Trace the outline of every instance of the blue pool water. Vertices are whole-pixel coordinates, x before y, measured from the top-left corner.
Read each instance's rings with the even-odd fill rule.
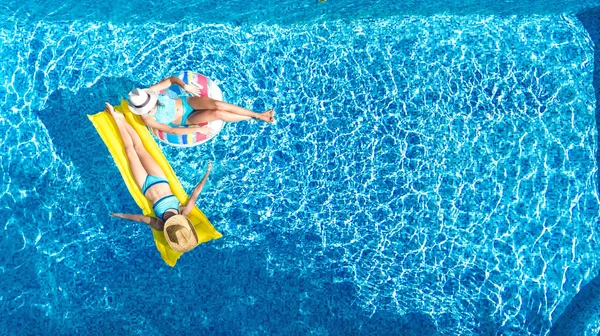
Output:
[[[9,3],[0,26],[1,47],[0,184],[0,335],[48,334],[191,335],[202,333],[230,335],[296,334],[337,335],[545,335],[579,290],[598,274],[598,199],[596,105],[593,83],[594,44],[575,14],[600,2],[550,2],[540,16],[526,6],[505,6],[503,16],[488,12],[448,13],[355,13],[347,2],[348,20],[325,8],[317,19],[297,11],[285,20],[285,9],[248,5],[237,17],[233,11],[214,11],[227,17],[220,22],[193,23],[194,11],[180,7],[181,21],[154,11],[154,17],[128,16],[106,3],[110,14],[103,18],[98,8],[78,17],[71,11],[86,2],[37,11],[35,0]],[[151,85],[165,76],[190,68],[218,81],[227,101],[256,110],[277,109],[276,126],[256,122],[228,124],[215,141],[186,150],[160,145],[188,192],[201,177],[209,159],[215,166],[198,205],[224,236],[181,257],[175,269],[167,266],[158,255],[149,228],[108,217],[109,212],[138,212],[106,148],[85,115],[101,111],[105,100],[115,104],[133,87]],[[597,334],[600,324],[591,321],[585,334]],[[290,1],[287,9],[305,6]]]

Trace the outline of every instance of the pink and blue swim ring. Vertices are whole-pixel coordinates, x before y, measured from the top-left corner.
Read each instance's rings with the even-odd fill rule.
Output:
[[[200,133],[192,133],[181,135],[177,135],[165,132],[149,127],[148,128],[159,140],[166,144],[178,147],[190,147],[202,144],[213,138],[223,129],[225,122],[221,120],[216,120],[208,123],[199,124],[198,126],[208,126],[214,131],[214,135],[210,137]],[[200,91],[200,96],[207,96],[216,100],[222,101],[223,97],[221,89],[210,79],[200,74],[190,71],[184,71],[177,75],[185,84],[191,84],[197,86]],[[179,86],[175,84],[160,92],[160,94],[165,94],[172,98],[186,97],[190,95]],[[182,127],[189,127],[187,126],[179,126]]]

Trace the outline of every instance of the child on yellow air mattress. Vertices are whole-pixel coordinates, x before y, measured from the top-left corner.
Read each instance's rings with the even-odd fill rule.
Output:
[[[114,213],[110,215],[147,224],[156,230],[163,231],[166,241],[173,250],[183,253],[191,250],[199,244],[197,233],[192,223],[187,216],[194,207],[197,199],[201,192],[212,169],[210,161],[205,175],[195,188],[189,200],[185,206],[181,205],[171,189],[164,172],[155,160],[145,148],[139,136],[133,128],[125,119],[123,114],[115,111],[112,105],[106,102],[106,109],[114,119],[122,139],[132,174],[138,186],[146,198],[153,204],[153,208],[156,218],[137,214],[128,214]]]

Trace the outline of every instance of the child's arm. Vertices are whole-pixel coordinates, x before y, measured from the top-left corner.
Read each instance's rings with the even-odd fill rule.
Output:
[[[160,219],[159,219],[152,217],[136,214],[127,214],[115,213],[111,213],[110,216],[115,217],[126,219],[146,224],[150,226],[156,230],[162,231],[164,227],[164,222]]]
[[[192,194],[184,208],[183,207],[182,214],[186,217],[191,211],[195,205],[195,203],[203,188],[210,173],[212,169],[212,163],[210,162],[209,161],[207,170],[202,180],[197,184],[192,193]]]
[[[176,84],[189,93],[193,95],[199,95],[200,91],[198,87],[194,85],[194,83],[190,84],[186,84],[179,78],[175,76],[171,76],[164,79],[160,82],[154,85],[149,88],[155,91],[155,92],[159,92],[170,87],[171,85]]]
[[[177,77],[173,76],[165,78],[158,83],[151,86],[148,88],[158,93],[159,92],[170,87],[172,84],[176,84],[181,85],[182,89],[185,84]]]
[[[214,132],[211,128],[206,126],[198,127],[190,126],[192,127],[173,127],[157,122],[153,116],[146,115],[141,117],[145,124],[150,127],[159,130],[163,132],[179,135],[187,134],[192,133],[196,133],[196,132],[204,134],[208,136],[213,136]]]

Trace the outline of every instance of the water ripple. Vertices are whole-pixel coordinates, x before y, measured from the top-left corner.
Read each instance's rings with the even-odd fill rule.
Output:
[[[98,279],[115,264],[134,264],[153,247],[147,231],[137,226],[116,224],[107,218],[108,211],[136,211],[126,191],[85,180],[87,167],[62,152],[55,134],[36,115],[60,98],[66,107],[76,103],[102,108],[76,95],[113,77],[146,86],[178,70],[194,69],[217,80],[228,101],[259,111],[276,107],[278,122],[275,127],[255,122],[228,124],[215,142],[185,150],[162,147],[188,191],[200,179],[207,160],[212,159],[216,166],[199,204],[226,238],[214,246],[219,249],[268,245],[268,273],[307,274],[317,269],[329,272],[334,283],[353,282],[357,303],[371,314],[383,309],[403,314],[418,310],[432,317],[443,334],[471,333],[544,334],[578,288],[596,273],[597,236],[591,224],[598,220],[596,145],[590,40],[572,17],[467,17],[437,16],[279,26],[254,26],[166,24],[40,23],[0,29],[3,58],[4,81],[0,96],[4,113],[0,117],[0,168],[4,182],[0,191],[0,214],[6,214],[5,237],[0,242],[7,253],[0,262],[3,275],[15,278],[33,271],[37,287],[53,294],[44,299],[23,288],[9,291],[2,300],[15,299],[4,311],[11,313],[30,303],[44,314],[72,318],[81,312],[125,310],[114,288]],[[144,314],[133,313],[130,323],[158,332]],[[293,255],[281,245],[299,247],[303,253]],[[102,182],[120,178],[113,168]],[[71,108],[64,113],[84,114],[94,111]],[[73,279],[63,280],[54,270],[66,271]],[[252,307],[257,299],[249,295],[242,304]],[[98,157],[108,155],[99,146]],[[202,315],[207,326],[212,317]]]

